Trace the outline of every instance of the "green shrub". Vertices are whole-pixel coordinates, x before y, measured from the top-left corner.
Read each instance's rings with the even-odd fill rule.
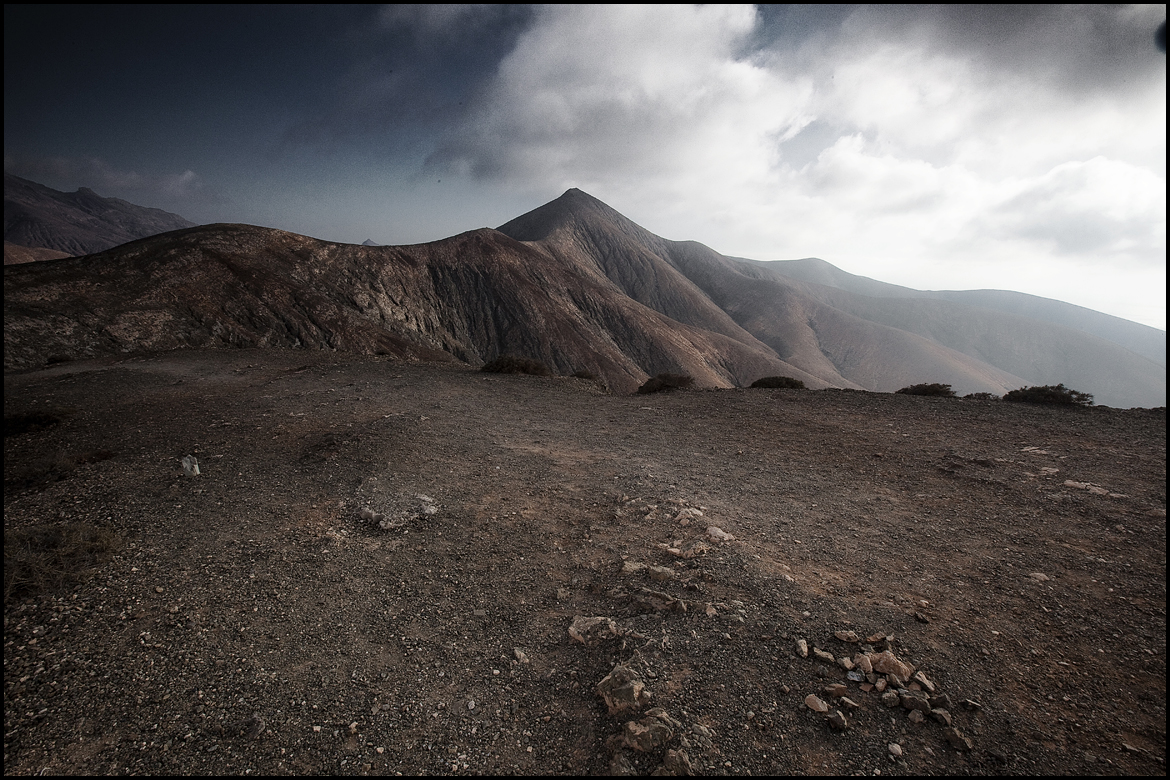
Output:
[[[1055,405],[1066,405],[1089,406],[1093,405],[1093,395],[1066,388],[1061,384],[1054,386],[1046,386],[1026,387],[1011,391],[1003,396],[1003,401]]]
[[[644,394],[690,388],[695,380],[688,375],[682,374],[660,373],[646,381],[638,390],[638,394]]]
[[[749,386],[752,388],[768,388],[791,389],[806,389],[805,384],[800,380],[785,376],[771,376],[758,379]]]
[[[526,374],[538,376],[551,376],[552,372],[548,367],[539,361],[533,359],[509,355],[502,355],[485,364],[480,370],[487,373],[518,374]]]
[[[992,393],[986,392],[977,392],[968,394],[962,397],[965,400],[999,400],[1000,397]]]
[[[929,383],[924,383],[901,388],[895,394],[901,394],[921,396],[950,397],[955,397],[956,395],[949,384]]]

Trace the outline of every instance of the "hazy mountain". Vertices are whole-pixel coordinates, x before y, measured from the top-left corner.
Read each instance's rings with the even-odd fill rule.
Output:
[[[953,301],[968,305],[1022,316],[1078,330],[1116,343],[1161,365],[1166,366],[1166,331],[1079,306],[1052,299],[1005,290],[920,291],[848,273],[818,258],[806,258],[797,260],[760,263],[790,278],[873,297],[886,298],[918,298]]]
[[[70,194],[5,173],[4,182],[4,240],[23,247],[51,249],[77,256],[98,252],[136,239],[193,226],[192,222],[163,210],[138,206],[117,198],[104,198],[85,187]]]
[[[568,190],[563,196],[494,230],[484,228],[421,246],[375,247],[331,243],[275,230],[242,225],[207,225],[147,238],[85,258],[5,267],[5,366],[32,367],[51,359],[188,347],[273,346],[338,349],[416,359],[457,360],[476,365],[508,352],[539,359],[559,373],[590,370],[619,392],[631,391],[649,376],[662,371],[687,372],[703,387],[743,386],[762,376],[781,374],[800,378],[812,387],[836,386],[888,391],[919,382],[949,382],[960,392],[1001,392],[1028,384],[1064,383],[1112,406],[1165,405],[1165,368],[1112,342],[1057,324],[943,299],[870,295],[788,276],[771,265],[728,258],[696,242],[674,242],[655,236],[582,191]]]

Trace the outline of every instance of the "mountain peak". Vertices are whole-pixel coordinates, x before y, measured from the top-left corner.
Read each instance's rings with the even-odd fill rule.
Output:
[[[604,222],[623,231],[643,230],[619,212],[600,200],[577,188],[570,188],[557,198],[500,226],[497,230],[519,241],[538,241],[548,238],[555,230],[596,224]]]

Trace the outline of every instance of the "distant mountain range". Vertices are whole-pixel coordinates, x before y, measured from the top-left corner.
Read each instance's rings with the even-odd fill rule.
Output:
[[[106,250],[133,240],[196,225],[177,215],[158,209],[137,206],[121,199],[101,197],[88,188],[81,188],[72,193],[66,193],[5,173],[4,180],[4,232],[6,264],[9,256],[8,243],[18,247],[51,249],[72,256],[86,255]]]
[[[705,387],[745,386],[760,377],[787,374],[811,386],[891,391],[920,382],[950,383],[958,392],[1002,392],[1027,385],[1063,383],[1114,407],[1165,405],[1165,332],[1056,301],[1000,291],[923,292],[853,276],[817,259],[762,263],[724,256],[699,243],[659,238],[580,190],[574,190],[496,229],[480,229],[429,244],[381,247],[331,243],[272,229],[230,224],[204,225],[142,239],[87,257],[5,267],[5,366],[24,369],[55,359],[181,348],[267,346],[337,349],[409,359],[456,360],[476,366],[506,352],[537,359],[561,374],[590,370],[617,392],[629,392],[656,372],[685,372]]]

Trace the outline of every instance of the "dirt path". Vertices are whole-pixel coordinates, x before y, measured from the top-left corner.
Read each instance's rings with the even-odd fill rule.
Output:
[[[5,419],[42,413],[41,427],[5,438],[5,535],[68,526],[117,533],[113,557],[55,593],[13,595],[5,604],[5,767],[7,773],[598,773],[665,769],[698,773],[1161,774],[1165,771],[1165,411],[1051,408],[853,392],[742,390],[611,397],[586,380],[485,375],[462,368],[298,351],[226,351],[68,364],[5,378]],[[612,715],[596,687],[620,662],[650,696]],[[840,657],[876,659],[883,651],[924,673],[927,683],[843,668]],[[568,633],[576,617],[605,617],[600,634],[577,642]],[[804,703],[813,693],[848,722],[840,731]],[[929,686],[936,686],[919,724],[910,716]],[[179,460],[196,456],[201,476],[185,477]],[[735,538],[718,542],[706,532],[712,524]],[[882,701],[901,681],[909,693]]]

